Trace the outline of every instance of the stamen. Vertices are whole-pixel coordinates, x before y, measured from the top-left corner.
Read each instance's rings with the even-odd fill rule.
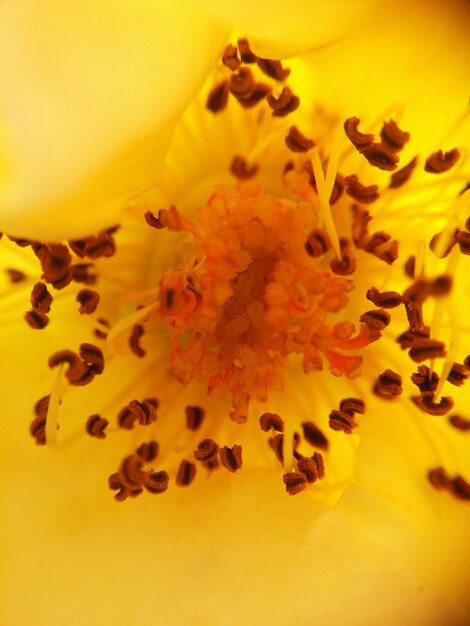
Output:
[[[157,458],[159,450],[159,443],[153,440],[147,443],[143,443],[137,448],[136,452],[141,458],[145,463],[149,463],[153,461]]]
[[[365,186],[359,182],[357,175],[346,176],[344,180],[347,194],[355,200],[364,204],[370,204],[376,201],[380,196],[378,185]]]
[[[89,263],[83,263],[79,264],[71,264],[70,269],[73,281],[78,283],[82,283],[88,285],[93,285],[96,281],[96,274],[90,274],[91,269],[93,268],[93,264]]]
[[[332,190],[328,191],[319,154],[318,148],[314,147],[312,154],[312,163],[319,196],[321,216],[323,220],[327,233],[334,249],[338,259],[342,258],[338,235],[333,221],[329,199]],[[351,259],[347,259],[350,266],[351,264]]]
[[[320,257],[327,253],[330,247],[330,242],[326,233],[319,229],[314,229],[310,234],[305,244],[305,248],[307,252],[311,257],[316,258]]]
[[[392,174],[390,179],[389,188],[394,189],[401,187],[408,181],[416,167],[418,162],[418,158],[414,157],[407,165],[396,171]]]
[[[393,119],[389,121],[384,123],[380,133],[381,138],[383,143],[389,147],[392,151],[401,151],[410,138],[410,133],[401,130]]]
[[[434,393],[436,389],[439,382],[439,378],[436,372],[432,371],[428,366],[424,365],[419,365],[416,372],[411,375],[411,380],[419,389],[421,393],[429,391]]]
[[[367,299],[377,306],[383,309],[389,309],[394,308],[400,305],[402,301],[402,296],[398,292],[392,291],[383,292],[379,292],[376,288],[373,287],[367,290],[366,297]]]
[[[240,65],[240,61],[238,57],[238,52],[236,47],[231,44],[229,44],[225,49],[222,56],[222,60],[223,64],[227,66],[230,70],[235,71]]]
[[[293,94],[292,90],[288,87],[284,87],[278,98],[275,98],[272,94],[268,94],[266,98],[268,104],[273,111],[272,115],[275,117],[283,117],[294,111],[299,107],[300,101],[299,97]]]
[[[71,256],[66,246],[59,244],[52,244],[48,245],[39,245],[35,252],[37,257],[40,262],[42,268],[44,280],[52,285],[55,289],[61,289],[68,285],[72,280],[72,276],[70,270],[71,260]]]
[[[425,391],[419,396],[412,396],[412,400],[418,408],[427,413],[434,416],[441,416],[445,415],[453,408],[454,404],[452,397],[441,397],[437,404],[434,400],[434,393]]]
[[[256,62],[261,71],[265,73],[269,77],[279,81],[284,81],[288,77],[290,73],[290,69],[286,69],[282,67],[282,63],[277,60],[266,59],[257,57]]]
[[[176,482],[179,486],[189,486],[193,481],[196,475],[196,465],[186,460],[182,460],[177,473]]]
[[[236,444],[231,448],[227,446],[222,447],[219,451],[219,455],[221,463],[229,472],[233,473],[242,468],[242,447]]]
[[[328,439],[320,429],[312,421],[306,421],[301,424],[303,430],[303,434],[305,439],[308,443],[314,447],[320,448],[325,451],[328,451],[329,445]]]
[[[93,415],[89,416],[86,424],[86,431],[89,435],[103,440],[106,436],[105,430],[109,424],[108,420],[104,419],[98,413]]]
[[[427,359],[444,358],[446,355],[445,344],[441,341],[423,338],[416,338],[413,342],[408,354],[413,361],[417,363],[421,363]]]
[[[131,335],[129,339],[129,345],[132,351],[138,358],[142,358],[146,355],[146,351],[141,347],[140,343],[140,339],[144,333],[144,326],[136,323],[133,327]]]
[[[364,134],[359,131],[358,126],[360,122],[360,119],[356,117],[352,117],[347,119],[344,123],[344,129],[346,134],[348,138],[355,147],[360,150],[370,145],[374,142],[374,134]]]
[[[32,310],[27,312],[24,317],[24,318],[31,328],[36,329],[43,329],[49,324],[49,320],[48,316],[36,310]]]
[[[213,87],[209,93],[207,98],[206,105],[207,109],[208,109],[214,113],[218,113],[224,110],[226,106],[228,101],[229,91],[229,80],[224,80]]]
[[[230,170],[236,177],[240,179],[245,180],[249,179],[255,176],[259,169],[256,164],[249,166],[247,162],[242,156],[236,155],[233,159],[231,163]]]
[[[344,411],[335,409],[330,412],[329,417],[329,427],[333,430],[338,431],[342,431],[347,434],[351,434],[354,428],[358,427],[353,416],[348,413]]]
[[[194,451],[194,456],[196,460],[208,463],[215,460],[218,454],[219,448],[218,444],[212,439],[203,439],[198,445],[197,450]]]
[[[308,151],[315,146],[315,142],[312,140],[305,137],[299,130],[296,126],[291,126],[288,134],[285,139],[285,143],[290,150],[297,153],[303,153]]]
[[[467,432],[470,431],[470,420],[467,419],[458,414],[454,414],[448,418],[451,425],[455,428],[463,432]]]
[[[391,317],[389,313],[383,309],[375,309],[377,310],[372,310],[365,313],[360,316],[360,322],[361,322],[377,330],[381,331],[385,329],[390,323]]]
[[[147,426],[155,422],[157,418],[156,414],[156,410],[158,406],[158,402],[155,400],[152,401],[146,400],[142,403],[136,400],[132,400],[128,405],[128,409],[132,415],[136,418],[139,424],[143,426]]]
[[[202,424],[205,416],[205,412],[203,408],[196,406],[187,406],[185,410],[186,414],[186,426],[189,430],[194,431],[198,430]]]
[[[296,495],[301,492],[304,491],[308,483],[305,474],[298,472],[290,472],[283,475],[283,480],[285,485],[286,491],[289,495]]]
[[[246,64],[251,64],[256,63],[257,57],[252,51],[246,38],[240,38],[237,43],[238,44],[238,48],[240,52],[241,61]]]
[[[460,157],[460,153],[458,149],[455,148],[448,152],[444,152],[441,150],[432,154],[425,162],[425,171],[434,174],[440,174],[448,171],[456,164]]]
[[[7,268],[6,271],[12,284],[16,284],[24,281],[28,277],[22,271],[15,269],[11,268]]]
[[[36,311],[43,314],[47,314],[50,310],[53,299],[47,288],[45,284],[41,282],[39,282],[34,285],[31,295],[30,301],[33,308]]]
[[[280,433],[284,432],[284,422],[280,416],[276,414],[272,413],[264,413],[259,420],[260,427],[263,432],[267,432],[271,430],[271,429]]]
[[[144,486],[147,491],[152,494],[160,494],[166,491],[168,487],[169,479],[168,473],[164,471],[155,472],[151,471],[148,476]]]
[[[384,399],[393,399],[399,396],[403,392],[402,383],[402,377],[397,373],[389,369],[388,369],[379,375],[377,381],[374,386],[374,393]]]
[[[382,143],[374,143],[365,147],[360,150],[361,154],[366,158],[370,165],[386,171],[392,171],[396,169],[399,159],[398,155],[384,144]]]
[[[80,305],[79,309],[79,313],[88,315],[94,313],[98,306],[100,300],[100,296],[98,292],[88,289],[83,289],[77,293],[76,298],[77,301]]]
[[[305,476],[308,483],[313,484],[319,479],[317,466],[314,460],[307,457],[303,457],[298,460],[297,467],[298,471]]]

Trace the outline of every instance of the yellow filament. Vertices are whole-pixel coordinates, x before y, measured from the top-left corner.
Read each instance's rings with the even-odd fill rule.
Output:
[[[341,253],[338,236],[336,230],[333,220],[329,200],[332,188],[328,192],[321,162],[317,146],[312,150],[312,162],[320,205],[320,213],[324,223],[326,230],[336,254],[339,259],[341,259]],[[333,164],[339,160],[339,154],[334,157]],[[333,171],[333,167],[328,169],[328,173]],[[336,174],[335,170],[333,178],[333,185]]]
[[[459,347],[460,331],[459,318],[457,308],[449,304],[446,308],[449,317],[451,328],[451,339],[447,357],[444,363],[436,390],[435,395],[435,401],[438,401],[443,387],[456,359]]]
[[[417,246],[417,250],[415,262],[415,277],[418,278],[423,277],[425,273],[425,263],[426,245],[423,240],[419,240]]]

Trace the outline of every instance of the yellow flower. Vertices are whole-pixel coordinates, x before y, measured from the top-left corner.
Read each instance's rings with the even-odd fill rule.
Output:
[[[468,125],[466,83],[469,9],[456,1],[447,9],[371,2],[368,12],[358,12],[358,4],[333,3],[328,11],[308,2],[234,2],[144,2],[130,8],[119,2],[85,2],[75,9],[50,0],[47,7],[31,1],[5,2],[0,7],[2,122],[0,209],[2,278],[1,326],[3,354],[1,383],[5,570],[2,620],[7,624],[251,624],[435,625],[468,623],[469,432],[468,339],[465,310],[468,305]],[[228,35],[232,24],[254,45],[250,53],[238,34]],[[270,60],[312,48],[308,54],[277,63]]]

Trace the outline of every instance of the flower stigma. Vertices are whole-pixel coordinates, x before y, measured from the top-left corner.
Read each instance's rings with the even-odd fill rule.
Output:
[[[153,190],[133,200],[122,223],[78,241],[39,242],[7,236],[5,245],[17,247],[19,266],[5,268],[16,294],[29,294],[30,307],[23,317],[33,331],[52,332],[55,305],[61,298],[72,304],[80,329],[89,324],[81,339],[51,352],[48,364],[55,377],[48,394],[37,401],[29,431],[36,443],[61,449],[83,433],[95,441],[116,438],[120,455],[107,483],[119,502],[146,492],[160,495],[173,483],[182,488],[220,468],[232,474],[260,463],[274,465],[289,495],[318,490],[319,496],[334,502],[353,479],[362,421],[381,417],[368,414],[370,401],[398,404],[423,419],[441,419],[464,436],[470,429],[470,418],[460,411],[458,392],[469,376],[470,357],[461,353],[460,326],[454,303],[460,260],[470,253],[469,196],[465,147],[440,145],[431,154],[414,154],[412,133],[401,129],[399,110],[369,123],[352,114],[342,121],[324,110],[302,111],[303,99],[288,82],[292,72],[279,61],[257,57],[245,38],[226,48],[211,83],[188,112],[193,128],[182,124],[166,164],[178,161],[178,141],[195,142],[182,159],[197,160],[200,147],[212,165],[205,179],[183,181],[183,174],[166,177],[156,202]],[[135,386],[121,385],[115,399],[89,409],[77,430],[61,441],[62,413],[68,400],[103,379],[118,361],[139,378]],[[434,466],[428,468],[428,484],[463,501],[470,501],[470,485],[462,474],[444,468],[436,451]],[[403,215],[407,212],[419,239],[404,230]],[[31,279],[33,262],[39,263],[40,278]]]

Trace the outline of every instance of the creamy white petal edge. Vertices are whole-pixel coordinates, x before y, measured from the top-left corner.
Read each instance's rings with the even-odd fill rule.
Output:
[[[178,115],[197,89],[215,62],[228,36],[228,29],[206,14],[188,15],[187,7],[177,2],[142,0],[136,3],[113,0],[84,0],[80,2],[63,2],[59,0],[8,0],[0,4],[0,228],[14,234],[49,240],[66,236],[79,236],[113,223],[128,196],[155,183],[159,166]]]

